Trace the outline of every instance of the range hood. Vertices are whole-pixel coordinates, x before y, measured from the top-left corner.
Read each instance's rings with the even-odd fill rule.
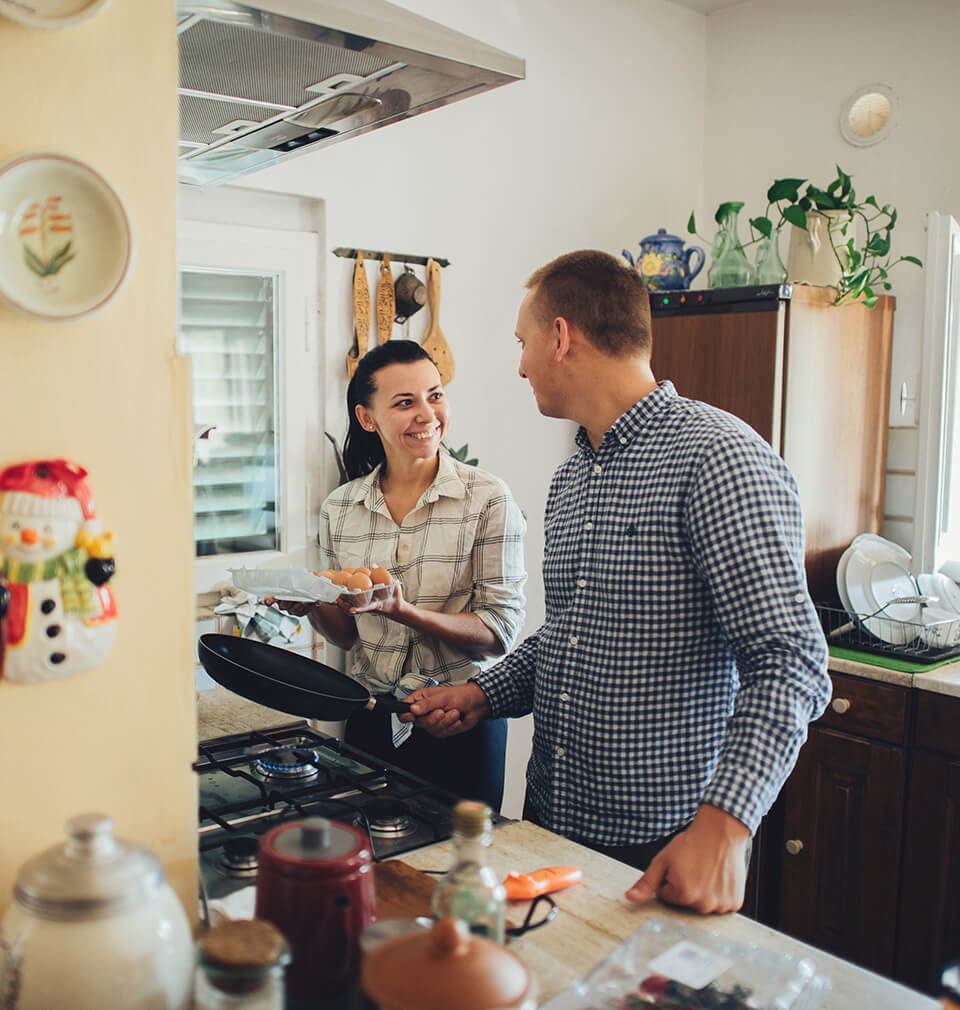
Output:
[[[180,125],[178,179],[194,186],[223,182],[297,156],[525,77],[524,61],[383,0],[260,0],[254,4],[217,0],[177,0]]]

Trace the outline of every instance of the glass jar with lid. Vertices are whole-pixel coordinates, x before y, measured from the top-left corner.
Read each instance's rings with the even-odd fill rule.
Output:
[[[209,929],[198,944],[197,972],[194,1010],[284,1010],[284,971],[290,960],[290,951],[282,934],[270,923],[263,920],[228,920]]]

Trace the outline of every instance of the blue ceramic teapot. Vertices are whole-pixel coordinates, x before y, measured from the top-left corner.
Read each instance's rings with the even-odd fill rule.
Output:
[[[691,246],[685,250],[682,238],[667,233],[665,229],[660,228],[655,235],[650,235],[640,240],[640,251],[635,262],[629,251],[624,249],[621,254],[641,275],[651,291],[688,289],[692,281],[702,269],[706,259],[704,251],[700,246]],[[691,268],[691,259],[696,264]]]

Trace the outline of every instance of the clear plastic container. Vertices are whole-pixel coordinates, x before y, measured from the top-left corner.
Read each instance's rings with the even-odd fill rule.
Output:
[[[817,973],[812,960],[775,952],[758,946],[732,942],[708,930],[691,927],[678,922],[657,918],[648,920],[567,993],[561,1005],[570,1010],[685,1010],[815,1010],[830,985],[829,979]]]

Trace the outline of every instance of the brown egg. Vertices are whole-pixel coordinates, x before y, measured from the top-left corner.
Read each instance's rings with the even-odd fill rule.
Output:
[[[341,571],[335,572],[331,579],[333,584],[346,587],[352,573],[345,571]]]
[[[369,576],[371,573],[371,568],[364,566],[360,566],[362,567],[358,567],[354,570],[355,574],[357,573],[361,573],[365,574]]]
[[[351,575],[355,573],[356,569],[352,567],[345,567],[340,570],[342,574]]]
[[[370,575],[371,582],[375,585],[391,585],[394,581],[392,576],[389,571],[382,567],[376,567],[371,570]]]
[[[316,572],[312,573],[318,576],[332,580],[336,572],[331,569]]]
[[[349,577],[347,584],[347,588],[354,590],[367,590],[372,589],[373,584],[369,576],[359,571]]]

